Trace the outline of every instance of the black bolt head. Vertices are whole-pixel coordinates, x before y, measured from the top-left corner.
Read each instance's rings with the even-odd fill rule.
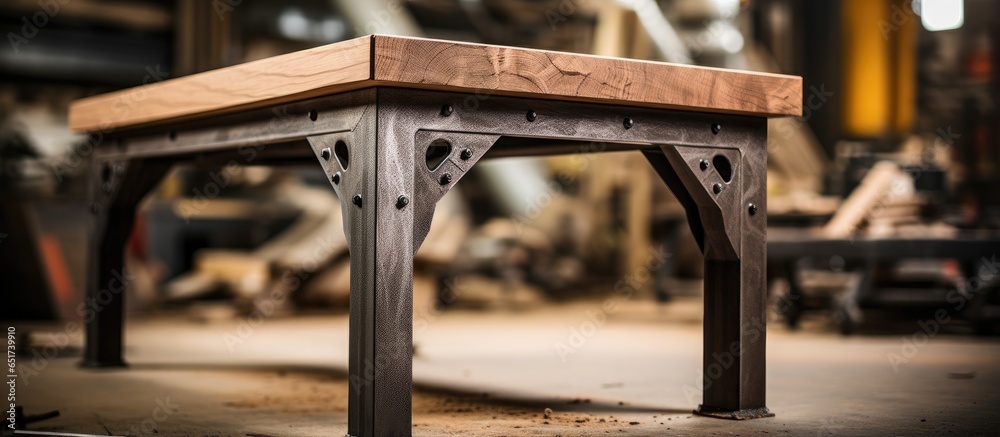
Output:
[[[711,127],[712,132],[713,134],[717,134],[721,131],[722,127],[721,124],[715,123],[713,123]]]
[[[318,112],[314,109],[309,111],[308,115],[311,121],[316,121],[318,118]]]
[[[623,121],[623,126],[625,129],[629,129],[634,126],[633,125],[634,123],[632,119],[628,117],[626,117]]]
[[[723,189],[723,185],[718,183],[717,183],[713,185],[713,191],[715,194],[719,194]]]
[[[755,215],[757,211],[757,207],[755,204],[751,203],[749,204],[748,205],[748,213],[751,215]]]
[[[473,156],[473,152],[471,151],[472,150],[467,148],[462,150],[460,154],[460,158],[463,160],[469,160]]]
[[[537,118],[537,113],[533,110],[529,109],[526,114],[526,119],[530,122],[534,122]]]
[[[354,205],[355,205],[360,208],[363,204],[363,200],[361,195],[359,194],[358,194],[354,196],[352,201]]]
[[[332,154],[330,148],[325,148],[321,150],[321,157],[325,160],[329,160],[332,156]]]
[[[445,173],[440,177],[439,181],[440,185],[445,185],[449,184],[452,180],[452,175],[449,173]]]
[[[340,173],[336,173],[331,177],[331,181],[336,185],[339,185],[340,181],[341,181],[341,177]]]
[[[454,111],[453,107],[451,105],[445,104],[447,105],[443,105],[439,114],[446,117],[451,115]]]
[[[702,171],[706,171],[709,167],[709,163],[707,160],[703,159],[701,159],[699,163],[699,166]]]
[[[400,195],[397,199],[396,204],[396,208],[399,209],[403,209],[404,207],[408,205],[409,201],[408,197],[404,195]]]

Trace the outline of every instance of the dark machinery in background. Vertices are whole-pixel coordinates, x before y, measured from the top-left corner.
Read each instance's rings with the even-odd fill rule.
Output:
[[[933,31],[925,30],[917,2],[899,1],[874,2],[854,0],[813,3],[779,0],[761,1],[754,21],[762,24],[760,38],[772,51],[778,63],[804,78],[808,111],[801,120],[810,125],[832,162],[822,191],[845,198],[835,213],[770,213],[769,256],[776,314],[796,328],[805,313],[819,311],[831,314],[839,330],[845,334],[866,327],[874,329],[896,317],[924,319],[945,308],[954,326],[971,325],[977,333],[994,333],[998,322],[998,281],[995,258],[1000,249],[1000,202],[995,194],[1000,186],[996,98],[998,86],[997,47],[1000,10],[993,1],[966,0],[964,21],[957,30]],[[877,180],[881,162],[891,163],[904,178]],[[867,179],[872,186],[860,189]]]

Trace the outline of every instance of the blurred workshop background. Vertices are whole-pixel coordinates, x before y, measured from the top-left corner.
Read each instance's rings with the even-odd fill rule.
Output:
[[[248,0],[181,1],[11,0],[0,5],[7,44],[0,45],[0,189],[3,205],[0,273],[14,305],[3,305],[3,319],[72,318],[83,291],[89,209],[85,192],[89,144],[66,128],[67,105],[73,99],[277,55],[371,33],[409,35],[802,75],[805,100],[803,117],[771,120],[769,147],[770,290],[782,307],[778,318],[792,326],[812,314],[830,316],[816,328],[852,332],[891,317],[913,318],[947,303],[949,291],[978,294],[962,315],[974,333],[991,333],[998,321],[995,274],[980,275],[980,267],[997,268],[980,252],[1000,250],[1000,205],[996,49],[998,6],[990,0],[927,0],[922,14],[907,1],[682,0],[560,1],[417,0],[264,2]],[[418,256],[418,274],[438,284],[439,293],[423,296],[416,302],[497,307],[552,303],[612,292],[614,282],[642,268],[651,249],[664,248],[668,262],[640,285],[642,299],[662,303],[700,293],[701,258],[680,206],[638,153],[569,156],[485,162],[439,205],[432,232]],[[278,284],[283,272],[312,271],[286,303],[286,311],[344,311],[348,300],[347,248],[340,233],[339,202],[318,168],[248,168],[238,174],[177,168],[144,205],[127,254],[130,271],[137,277],[128,305],[136,313],[222,301],[237,312],[248,309],[256,296]],[[453,277],[476,277],[494,285],[451,297],[446,286]],[[914,236],[935,238],[917,248],[904,241]],[[314,257],[318,243],[330,244]]]
[[[0,320],[64,321],[77,319],[84,288],[90,209],[86,191],[90,150],[86,138],[67,129],[67,107],[76,98],[178,77],[374,33],[417,36],[798,75],[804,77],[804,115],[769,121],[768,211],[770,328],[779,343],[797,338],[883,337],[891,350],[944,307],[948,315],[930,343],[984,336],[995,353],[1000,324],[1000,163],[1000,68],[1000,3],[990,0],[291,0],[3,0],[0,9],[0,143]],[[702,259],[681,207],[640,154],[591,152],[569,156],[501,159],[480,163],[438,206],[430,234],[417,256],[414,321],[426,325],[454,316],[471,326],[480,316],[512,321],[565,307],[578,308],[559,329],[564,337],[587,318],[581,314],[626,286],[636,291],[621,308],[650,324],[700,326]],[[218,323],[246,319],[268,299],[270,320],[345,316],[349,299],[349,263],[338,200],[319,166],[275,167],[248,166],[238,170],[177,167],[143,204],[126,254],[128,274],[134,276],[127,301],[130,324],[147,318]],[[421,357],[421,327],[415,328],[417,359]],[[875,358],[888,368],[893,359],[880,352]],[[275,302],[272,290],[288,296]]]

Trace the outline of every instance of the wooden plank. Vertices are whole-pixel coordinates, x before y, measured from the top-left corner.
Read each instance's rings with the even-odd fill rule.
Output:
[[[471,91],[501,95],[621,104],[772,117],[801,115],[802,81],[799,77],[678,65],[645,61],[437,40],[376,35],[359,38],[307,50],[76,101],[70,108],[70,128],[76,131],[94,131],[178,121],[202,116],[233,112],[374,86],[390,86],[453,91]]]
[[[557,98],[578,101],[598,101],[604,103],[630,104],[707,112],[716,112],[766,116],[801,116],[801,78],[797,77],[587,55],[425,39],[388,37],[377,36],[375,40],[375,79],[384,84],[456,91],[461,90],[485,92],[516,96]]]
[[[320,96],[355,89],[357,84],[370,78],[371,37],[361,37],[346,41],[211,71],[78,100],[71,104],[69,112],[69,127],[75,131],[108,131],[112,129],[147,124],[197,115],[226,113]]]
[[[899,189],[896,184],[906,184],[911,178],[892,161],[880,161],[871,168],[859,184],[844,201],[835,214],[823,228],[821,233],[827,238],[847,238],[854,234],[864,222],[868,221],[889,204],[904,196],[912,194],[912,186],[907,189]]]

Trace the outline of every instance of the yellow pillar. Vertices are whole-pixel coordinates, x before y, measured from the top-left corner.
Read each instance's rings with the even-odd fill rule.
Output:
[[[843,42],[844,88],[843,123],[845,134],[852,137],[882,137],[889,134],[904,135],[911,129],[914,117],[915,73],[915,48],[916,26],[920,19],[912,10],[909,0],[843,0]]]

